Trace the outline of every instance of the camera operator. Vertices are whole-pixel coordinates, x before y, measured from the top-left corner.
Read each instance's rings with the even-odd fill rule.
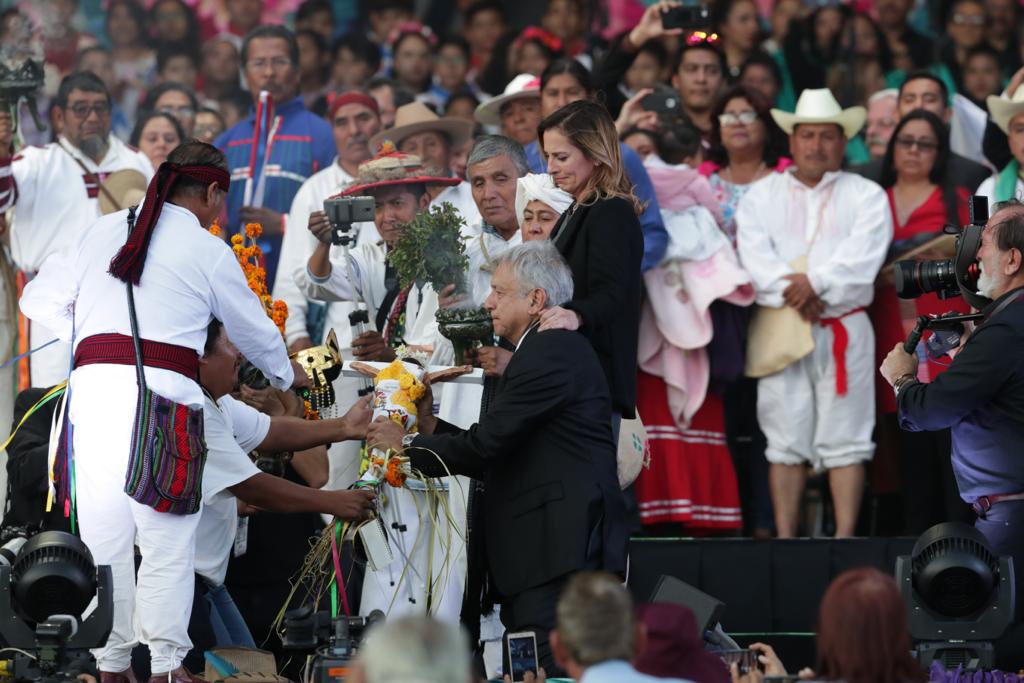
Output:
[[[1024,584],[1024,462],[1019,455],[1024,438],[1024,359],[1018,352],[1024,345],[1024,204],[1016,199],[996,204],[984,230],[977,256],[982,272],[977,284],[978,293],[993,300],[982,311],[984,317],[954,359],[949,369],[928,384],[917,381],[918,356],[906,353],[898,343],[881,365],[880,372],[895,390],[900,427],[916,431],[952,428],[953,466],[960,495],[977,514],[976,526],[986,537],[997,555],[1013,557],[1018,569],[1016,581],[1018,592]]]

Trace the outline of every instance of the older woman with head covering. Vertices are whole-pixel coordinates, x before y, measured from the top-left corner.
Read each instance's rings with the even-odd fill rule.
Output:
[[[523,242],[548,238],[562,213],[568,209],[573,200],[572,195],[556,186],[551,176],[545,173],[529,174],[518,179],[515,207]]]

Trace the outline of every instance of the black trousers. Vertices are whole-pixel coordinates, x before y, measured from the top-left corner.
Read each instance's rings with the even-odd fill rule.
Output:
[[[506,633],[503,639],[503,670],[508,674],[508,634],[518,632],[534,632],[536,639],[538,663],[544,668],[548,678],[565,676],[565,672],[555,664],[549,640],[549,634],[556,624],[556,604],[571,575],[565,575],[547,583],[534,587],[516,595],[501,600],[501,620],[506,629]]]

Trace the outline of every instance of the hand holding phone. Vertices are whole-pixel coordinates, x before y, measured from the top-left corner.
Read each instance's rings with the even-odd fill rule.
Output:
[[[518,632],[508,634],[508,673],[511,677],[512,683],[526,683],[530,681],[538,681],[539,665],[537,656],[536,637],[535,632]]]

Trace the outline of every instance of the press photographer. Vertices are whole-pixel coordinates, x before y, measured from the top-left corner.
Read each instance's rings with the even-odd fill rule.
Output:
[[[985,223],[976,257],[980,268],[976,293],[992,301],[981,309],[982,318],[954,358],[949,369],[927,384],[917,381],[918,358],[898,343],[881,365],[880,372],[895,390],[900,427],[907,430],[919,431],[951,428],[953,469],[961,498],[972,506],[977,516],[975,526],[987,537],[995,554],[1012,556],[1019,568],[1024,560],[1024,464],[1020,457],[1020,444],[1024,442],[1024,360],[1018,351],[1024,346],[1024,202],[1013,199],[995,205],[991,218]],[[1024,572],[1018,572],[1016,580],[1018,594],[1024,584]]]

